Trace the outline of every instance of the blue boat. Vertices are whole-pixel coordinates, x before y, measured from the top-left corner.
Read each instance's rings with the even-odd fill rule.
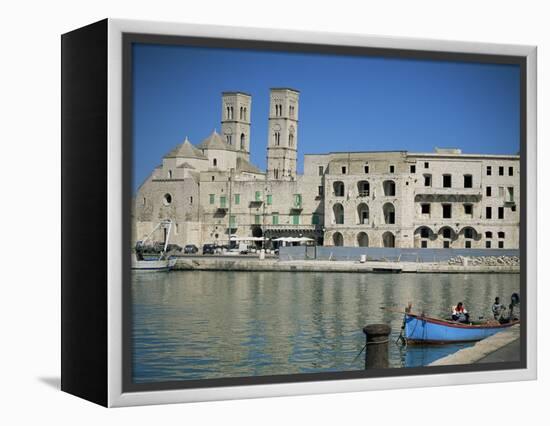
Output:
[[[496,322],[474,323],[470,323],[466,324],[448,320],[432,318],[426,316],[409,313],[405,313],[405,338],[407,343],[420,344],[444,344],[449,343],[472,342],[481,340],[507,328],[519,323],[519,321],[513,321],[502,324]]]

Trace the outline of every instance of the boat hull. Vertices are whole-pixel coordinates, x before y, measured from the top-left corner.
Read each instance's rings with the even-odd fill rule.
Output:
[[[492,325],[487,324],[477,325],[462,324],[454,322],[419,316],[410,314],[406,314],[405,323],[405,337],[408,343],[433,344],[440,344],[478,341],[495,334],[500,331],[513,325],[518,323],[518,321],[511,322],[506,324]]]
[[[166,272],[172,269],[175,265],[177,259],[148,260],[138,260],[132,259],[132,270],[142,272]]]

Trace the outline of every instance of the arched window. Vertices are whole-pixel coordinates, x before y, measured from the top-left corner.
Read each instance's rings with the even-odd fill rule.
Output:
[[[387,248],[391,248],[395,247],[395,236],[390,232],[385,232],[382,237],[383,242],[383,246]]]
[[[168,173],[168,179],[172,179],[172,170],[169,170]]]
[[[294,143],[294,135],[295,134],[291,133],[289,135],[289,146],[292,147],[293,147]]]
[[[228,106],[226,106],[226,119],[230,119],[230,107]]]
[[[215,157],[213,160],[213,166],[216,167],[217,167],[217,160]]]
[[[357,243],[359,247],[368,247],[368,243],[369,243],[368,239],[368,235],[364,232],[360,232],[357,236]]]
[[[485,237],[489,239],[492,238],[493,238],[493,233],[490,231],[486,231],[485,233]]]
[[[232,145],[232,139],[231,135],[226,135],[226,140],[227,144]]]
[[[172,198],[171,194],[168,193],[164,195],[163,200],[163,204],[166,206],[170,205],[172,202]]]
[[[499,233],[498,231],[498,238],[505,238],[505,232],[500,231]]]
[[[392,203],[387,203],[383,205],[383,209],[384,223],[386,224],[395,224],[395,209]]]
[[[358,220],[358,224],[368,224],[369,222],[369,209],[368,205],[364,203],[360,203],[357,208]]]
[[[345,189],[344,184],[342,181],[336,181],[333,183],[334,195],[337,197],[343,197],[345,193]]]
[[[386,196],[395,196],[396,194],[396,186],[394,181],[390,180],[387,180],[383,182],[383,188],[385,197]]]
[[[358,193],[359,197],[368,197],[370,193],[370,185],[368,181],[359,181],[357,184]]]
[[[343,246],[343,237],[341,233],[339,232],[337,232],[333,234],[333,242],[334,246]]]
[[[344,224],[344,209],[342,205],[343,204],[337,203],[333,206],[333,215],[334,223],[337,224]]]
[[[243,150],[245,149],[245,137],[244,133],[242,133],[240,139],[240,149]]]
[[[248,108],[244,107],[243,116],[243,120],[245,120],[246,122],[247,118],[247,109]]]

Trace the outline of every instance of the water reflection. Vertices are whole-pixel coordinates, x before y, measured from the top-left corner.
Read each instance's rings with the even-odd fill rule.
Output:
[[[417,310],[436,316],[446,316],[452,304],[463,300],[474,318],[489,315],[493,298],[498,295],[506,301],[511,293],[519,290],[519,275],[487,274],[386,274],[231,272],[173,272],[166,274],[137,274],[133,276],[132,294],[134,310],[133,333],[134,338],[133,359],[134,381],[141,382],[248,376],[363,369],[363,359],[353,360],[364,344],[363,326],[368,323],[383,322],[391,324],[393,341],[398,337],[402,316],[380,308],[390,306],[402,308],[411,300]],[[438,347],[408,347],[406,351],[390,343],[390,367],[425,365],[464,346],[455,345]]]

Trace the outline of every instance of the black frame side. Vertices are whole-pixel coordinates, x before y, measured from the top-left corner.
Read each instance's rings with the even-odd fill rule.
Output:
[[[61,276],[61,390],[102,405],[107,406],[107,237],[107,87],[108,19],[97,22],[61,36],[61,119],[61,194],[61,230],[62,253]]]

